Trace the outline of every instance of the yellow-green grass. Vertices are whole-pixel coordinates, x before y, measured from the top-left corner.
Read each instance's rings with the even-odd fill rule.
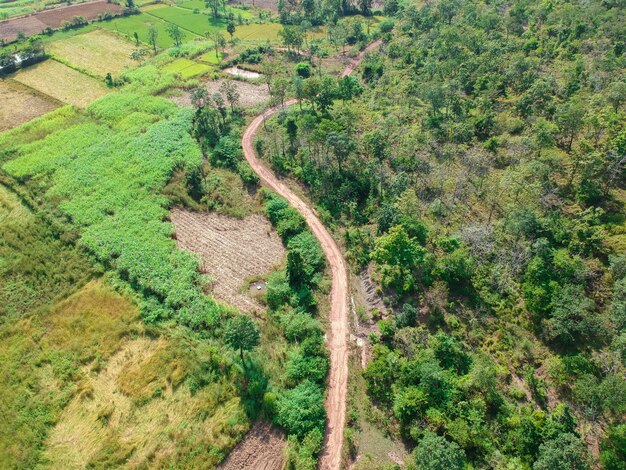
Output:
[[[111,32],[100,29],[52,42],[47,46],[47,50],[64,61],[102,77],[109,73],[116,75],[133,65],[130,55],[135,48],[132,43]]]
[[[265,43],[268,41],[274,44],[279,43],[281,40],[279,33],[283,28],[283,26],[277,23],[268,23],[266,24],[254,24],[237,26],[234,36],[239,39],[247,43]]]
[[[201,64],[186,58],[181,58],[175,60],[163,67],[163,70],[180,74],[181,77],[185,79],[193,77],[207,72],[211,70],[211,67],[205,64]]]
[[[38,92],[29,87],[10,79],[0,80],[0,132],[16,127],[35,118],[51,111],[58,107],[61,103],[44,94]]]
[[[218,65],[222,60],[222,53],[220,52],[216,58],[216,54],[214,50],[212,50],[199,56],[197,59],[201,62],[213,65]]]
[[[20,70],[13,76],[14,80],[21,83],[62,102],[74,105],[82,108],[109,92],[104,83],[97,80],[54,60],[49,60]]]

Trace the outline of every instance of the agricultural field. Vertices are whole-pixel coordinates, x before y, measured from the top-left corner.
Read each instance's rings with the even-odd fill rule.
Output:
[[[16,16],[21,16],[46,9],[57,8],[61,6],[65,6],[67,3],[59,0],[5,0],[0,3],[0,19],[4,19]],[[72,3],[82,3],[89,0],[76,0]]]
[[[0,40],[9,41],[16,40],[18,33],[22,33],[28,37],[42,32],[45,28],[49,27],[55,29],[62,27],[64,23],[70,21],[73,17],[78,16],[91,20],[106,12],[118,14],[124,10],[122,6],[101,0],[82,4],[61,7],[36,13],[30,16],[7,20],[0,22]]]
[[[225,31],[226,23],[224,19],[215,20],[209,15],[202,13],[194,13],[191,9],[174,6],[163,6],[159,8],[154,7],[149,9],[146,14],[177,25],[187,33],[202,36],[206,33],[221,30]],[[245,19],[253,17],[247,10],[228,9],[234,13],[236,18],[239,14]]]
[[[11,77],[18,82],[62,102],[80,107],[85,107],[90,103],[110,92],[103,83],[54,60],[47,60],[19,71]]]
[[[212,67],[206,64],[196,62],[190,59],[180,58],[164,66],[162,70],[179,74],[184,79],[186,79],[200,75],[210,71]]]
[[[264,309],[252,296],[244,280],[250,277],[266,275],[282,263],[285,255],[285,250],[278,235],[265,218],[257,214],[253,214],[241,219],[226,216],[214,213],[197,213],[175,208],[171,213],[170,218],[175,227],[178,246],[183,249],[202,256],[201,271],[209,275],[213,280],[210,286],[210,292],[216,298],[249,313],[259,313]]]
[[[206,88],[210,96],[219,92],[222,87],[227,81],[233,85],[235,89],[239,94],[239,102],[241,106],[248,107],[253,107],[269,101],[271,97],[266,85],[255,84],[244,81],[229,79],[220,79],[216,80],[211,80],[203,82],[203,86]],[[191,91],[184,91],[179,95],[170,98],[179,105],[191,107]]]
[[[134,64],[129,56],[135,48],[131,42],[123,40],[116,34],[103,30],[95,30],[86,33],[76,35],[56,41],[50,42],[47,46],[47,52],[61,59],[65,62],[96,75],[103,77],[108,73],[117,75]]]
[[[136,32],[141,42],[148,45],[148,30],[150,26],[154,26],[158,29],[157,44],[159,48],[167,48],[172,46],[174,42],[166,31],[168,22],[164,21],[156,16],[144,12],[137,15],[132,15],[124,17],[120,17],[98,23],[103,28],[124,35],[131,41]],[[185,41],[189,41],[202,36],[185,30]]]
[[[53,110],[60,106],[62,103],[29,87],[10,79],[0,79],[0,121],[0,132],[16,127],[37,117]]]

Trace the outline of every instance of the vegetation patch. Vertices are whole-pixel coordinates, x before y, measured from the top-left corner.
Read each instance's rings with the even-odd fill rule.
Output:
[[[163,67],[163,70],[174,73],[178,74],[185,79],[193,77],[202,74],[206,73],[211,70],[211,67],[208,65],[196,62],[189,59],[181,58],[175,60]]]
[[[130,55],[135,49],[132,44],[109,32],[101,30],[95,30],[87,33],[75,35],[56,41],[50,42],[47,46],[47,51],[62,60],[104,78],[108,72],[116,76],[127,68],[133,65]]]
[[[47,60],[18,71],[12,78],[16,81],[32,88],[57,100],[83,108],[92,102],[110,92],[104,84],[61,63],[54,60]]]
[[[123,17],[119,17],[106,21],[100,23],[102,28],[124,35],[129,40],[133,41],[135,32],[143,45],[149,45],[149,31],[152,26],[158,31],[156,41],[159,48],[166,48],[174,45],[174,40],[168,35],[167,30],[168,23],[157,17],[147,13],[142,13]],[[189,40],[202,37],[199,35],[187,32],[186,39]]]

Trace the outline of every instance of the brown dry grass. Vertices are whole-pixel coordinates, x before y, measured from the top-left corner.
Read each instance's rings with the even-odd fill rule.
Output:
[[[37,117],[47,113],[59,107],[61,103],[22,84],[10,79],[0,79],[0,132],[16,127]]]
[[[202,257],[201,271],[213,277],[212,293],[216,298],[247,312],[258,312],[262,307],[253,299],[243,292],[245,279],[251,276],[267,274],[283,262],[285,250],[278,235],[264,217],[254,214],[240,220],[214,213],[199,213],[175,208],[171,214],[171,220],[175,225],[178,244],[182,249],[198,254]]]
[[[14,80],[65,103],[72,104],[83,108],[93,101],[103,96],[109,92],[104,84],[65,65],[53,60],[45,61],[21,70],[12,76]]]
[[[103,77],[108,73],[116,75],[133,65],[130,55],[135,48],[132,43],[124,40],[113,33],[102,30],[96,30],[87,33],[68,37],[60,40],[51,42],[47,47],[48,52],[79,68],[84,69],[92,73]]]

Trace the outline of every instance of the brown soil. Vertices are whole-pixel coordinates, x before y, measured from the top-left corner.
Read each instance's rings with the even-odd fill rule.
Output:
[[[61,28],[65,22],[70,21],[73,17],[78,16],[84,17],[88,20],[93,20],[100,14],[108,11],[115,14],[119,14],[123,11],[123,7],[116,4],[108,3],[104,0],[99,0],[93,2],[61,7],[36,13],[32,15],[24,17],[11,19],[0,22],[0,39],[11,42],[16,39],[19,32],[23,32],[26,36],[30,36],[41,33],[46,27],[50,27],[54,29]]]
[[[0,132],[16,127],[37,117],[54,110],[62,104],[46,95],[42,94],[31,88],[12,80],[8,79],[6,80],[0,80]]]
[[[175,208],[172,212],[170,218],[176,229],[176,238],[180,247],[185,250],[198,254],[202,257],[201,271],[209,275],[214,279],[210,286],[212,294],[215,298],[250,313],[260,312],[263,308],[257,301],[249,296],[248,286],[243,284],[247,277],[267,274],[283,262],[285,250],[279,237],[265,218],[255,213],[243,219],[237,219],[213,213],[201,213]]]
[[[264,120],[280,111],[282,107],[276,107],[267,110],[252,121],[243,135],[242,144],[245,156],[250,165],[260,177],[261,182],[288,200],[288,202],[302,214],[313,233],[319,241],[327,259],[332,272],[331,301],[331,308],[329,313],[330,329],[327,342],[330,354],[330,368],[326,409],[328,415],[324,449],[320,462],[320,469],[339,469],[342,461],[342,450],[345,421],[348,369],[348,332],[349,328],[348,311],[348,282],[346,266],[342,253],[329,231],[318,218],[314,210],[293,192],[285,183],[281,181],[260,161],[255,152],[253,143],[255,135]],[[352,61],[342,72],[342,76],[351,75],[366,54],[381,45],[380,40],[371,44]],[[287,101],[286,106],[297,104],[296,99]]]
[[[230,80],[235,86],[240,96],[239,105],[245,107],[254,106],[261,103],[269,102],[270,96],[266,85],[258,85],[242,81]],[[216,93],[220,93],[220,86],[228,79],[221,79],[204,82],[204,84],[209,94],[212,95]],[[191,92],[187,91],[180,96],[172,97],[172,101],[181,106],[192,106],[191,99]]]
[[[218,468],[220,470],[280,470],[284,467],[285,459],[284,454],[286,443],[284,434],[266,422],[259,422],[249,431],[244,439],[231,452],[227,458]]]

